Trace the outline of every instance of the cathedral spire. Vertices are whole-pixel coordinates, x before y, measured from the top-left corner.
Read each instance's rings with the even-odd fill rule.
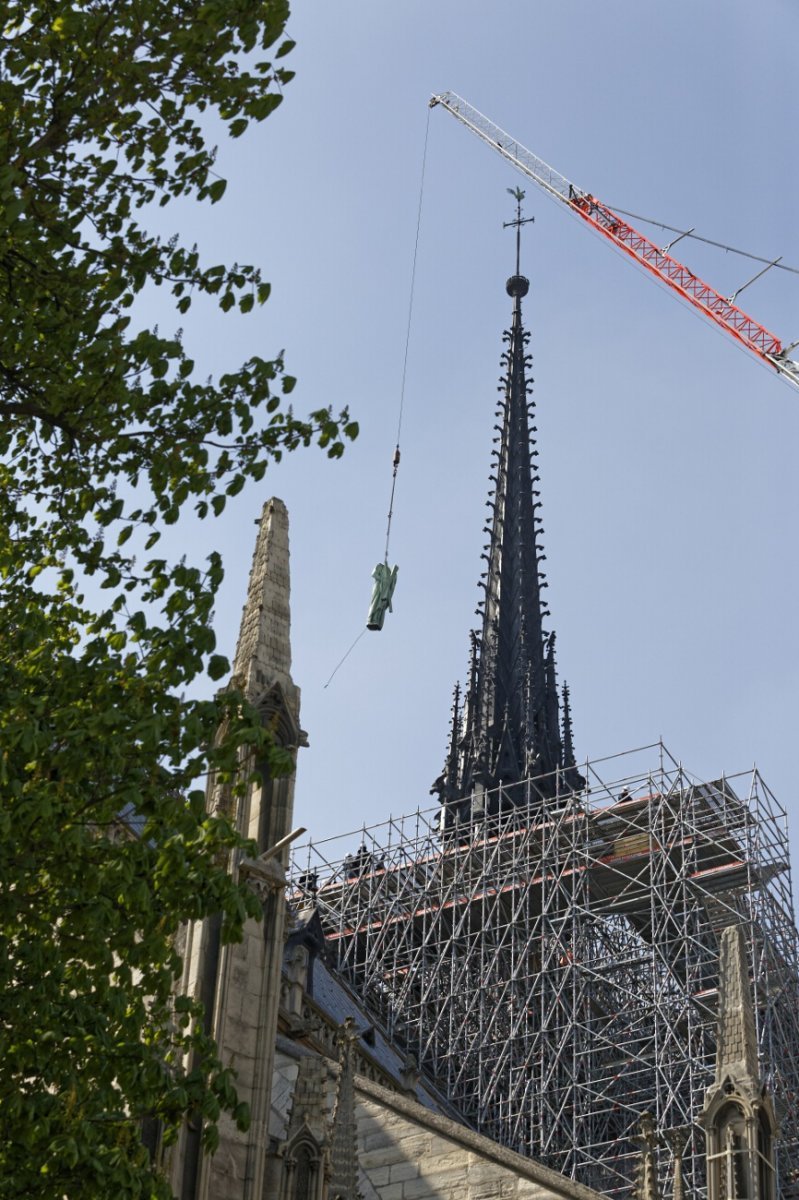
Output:
[[[738,1078],[757,1088],[760,1075],[755,1021],[744,932],[741,925],[732,925],[724,929],[720,940],[719,987],[719,1001],[717,1023],[717,1047],[715,1085],[720,1087],[728,1076]]]
[[[569,744],[569,764],[565,762],[555,668],[554,635],[543,628],[549,614],[542,594],[547,585],[542,568],[541,527],[532,402],[527,374],[532,359],[527,352],[529,336],[523,325],[522,302],[530,283],[520,272],[520,236],[522,226],[533,219],[522,217],[523,192],[515,188],[516,218],[504,224],[516,230],[516,273],[507,280],[506,289],[513,302],[511,327],[504,335],[503,371],[497,415],[498,445],[494,452],[486,558],[487,568],[482,578],[481,627],[473,636],[469,683],[464,696],[458,738],[452,735],[446,770],[433,787],[441,797],[447,826],[473,812],[491,811],[499,801],[494,790],[503,785],[505,802],[521,803],[527,793],[522,781],[531,777],[542,800],[578,784],[579,775],[565,783],[564,768],[573,766],[573,750]],[[571,724],[568,716],[568,737],[571,744]]]
[[[256,522],[258,529],[246,601],[243,611],[233,670],[238,682],[250,700],[256,703],[266,683],[276,680],[284,687],[291,686],[291,655],[290,634],[288,516],[285,504],[280,499],[272,498],[264,504],[260,518]]]

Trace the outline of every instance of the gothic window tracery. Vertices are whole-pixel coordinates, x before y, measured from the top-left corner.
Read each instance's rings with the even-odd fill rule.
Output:
[[[771,1125],[765,1113],[761,1111],[758,1116],[757,1143],[757,1200],[773,1200],[774,1192],[774,1163]]]
[[[751,1166],[747,1134],[747,1122],[744,1113],[737,1104],[728,1104],[719,1112],[717,1125],[719,1150],[715,1164],[718,1182],[717,1194],[720,1200],[754,1200],[752,1189]]]
[[[774,1153],[775,1122],[770,1102],[754,1096],[743,1098],[736,1094],[728,1081],[726,1102],[716,1106],[705,1126],[708,1134],[708,1200],[774,1200],[776,1187]]]
[[[290,1200],[316,1200],[316,1192],[314,1184],[318,1166],[318,1160],[312,1146],[306,1142],[302,1142],[294,1148],[292,1156],[294,1160],[293,1187]]]

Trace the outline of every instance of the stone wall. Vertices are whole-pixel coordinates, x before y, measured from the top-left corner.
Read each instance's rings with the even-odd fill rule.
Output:
[[[501,1146],[455,1123],[358,1076],[356,1086],[359,1157],[363,1200],[541,1200],[599,1200],[599,1194]]]

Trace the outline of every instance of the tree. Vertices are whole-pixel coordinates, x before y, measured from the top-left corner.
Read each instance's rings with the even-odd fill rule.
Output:
[[[147,211],[183,196],[215,204],[224,192],[204,126],[220,119],[233,138],[274,111],[289,80],[286,0],[6,0],[0,51],[0,697],[0,1195],[35,1197],[168,1196],[141,1141],[142,1121],[156,1119],[168,1140],[186,1115],[203,1118],[209,1146],[223,1108],[245,1125],[247,1116],[188,998],[172,996],[180,961],[173,941],[180,922],[222,912],[225,937],[239,937],[244,919],[261,912],[250,893],[232,884],[224,864],[240,840],[229,821],[205,814],[202,785],[209,770],[241,787],[241,756],[267,757],[272,772],[289,768],[241,697],[228,689],[207,701],[183,701],[180,693],[197,678],[226,676],[229,664],[216,653],[210,618],[223,567],[216,552],[201,566],[157,555],[160,532],[191,506],[202,519],[220,514],[227,500],[287,451],[316,442],[335,458],[358,429],[346,414],[320,410],[300,420],[285,401],[294,384],[281,359],[253,358],[214,381],[200,382],[179,337],[139,323],[147,288],[160,287],[184,316],[198,295],[245,313],[266,300],[270,289],[254,266],[205,265],[197,249],[146,231]]]

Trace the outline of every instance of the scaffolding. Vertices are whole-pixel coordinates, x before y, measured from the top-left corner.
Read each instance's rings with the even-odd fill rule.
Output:
[[[742,922],[749,946],[762,1070],[783,1117],[778,1169],[782,1194],[788,1195],[799,1165],[799,975],[785,812],[756,771],[699,783],[660,744],[585,765],[586,788],[542,802],[540,781],[527,781],[525,803],[496,794],[496,816],[465,819],[454,830],[442,831],[438,808],[297,849],[290,890],[296,904],[315,900],[335,963],[397,1044],[412,1054],[473,1127],[496,1141],[613,1196],[631,1191],[639,1152],[634,1139],[642,1112],[651,1111],[664,1141],[659,1164],[666,1195],[672,1133],[689,1137],[683,1160],[688,1194],[704,1195],[704,1140],[694,1124],[714,1072],[718,945],[721,928]]]

